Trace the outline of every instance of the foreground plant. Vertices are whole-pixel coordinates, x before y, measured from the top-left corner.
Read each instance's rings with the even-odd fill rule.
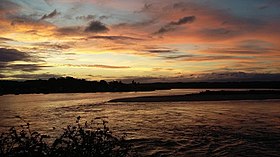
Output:
[[[76,125],[69,125],[65,128],[63,133],[57,138],[52,142],[47,142],[51,136],[41,134],[35,131],[31,131],[30,124],[25,122],[21,117],[17,117],[22,119],[26,124],[19,127],[20,128],[12,127],[8,132],[0,134],[0,156],[7,157],[22,157],[26,156],[31,157],[39,156],[48,157],[94,157],[123,157],[132,156],[131,149],[131,145],[125,140],[125,136],[120,137],[113,135],[107,126],[107,122],[102,120],[101,119],[101,124],[93,120],[90,122],[86,122],[83,124],[80,123],[80,117],[77,117]]]

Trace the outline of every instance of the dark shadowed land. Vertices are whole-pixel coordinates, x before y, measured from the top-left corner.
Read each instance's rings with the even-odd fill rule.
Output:
[[[208,90],[203,92],[191,94],[181,95],[158,96],[145,96],[141,97],[125,98],[115,99],[108,101],[111,102],[168,102],[187,101],[215,101],[236,100],[255,100],[276,99],[280,99],[280,90],[258,90],[238,91],[222,91],[224,90],[218,91],[208,91]]]
[[[120,92],[143,91],[165,90],[172,89],[222,89],[220,88],[229,89],[280,89],[280,81],[276,81],[268,82],[270,81],[242,82],[183,82],[161,83],[140,83],[132,81],[131,83],[124,83],[120,81],[115,81],[107,82],[103,80],[99,81],[88,81],[84,79],[78,79],[71,77],[63,77],[59,78],[51,78],[47,80],[39,80],[17,81],[12,81],[4,80],[0,81],[0,95],[9,94],[27,94],[42,93],[46,94],[51,93],[83,93],[106,92]]]

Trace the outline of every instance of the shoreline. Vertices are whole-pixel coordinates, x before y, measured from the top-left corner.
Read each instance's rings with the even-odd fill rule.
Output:
[[[259,100],[276,99],[280,99],[280,90],[257,90],[237,91],[224,91],[226,90],[214,91],[207,90],[202,92],[190,94],[178,95],[155,96],[143,96],[139,97],[123,98],[113,99],[108,102],[169,102],[188,101],[217,101],[238,100]]]

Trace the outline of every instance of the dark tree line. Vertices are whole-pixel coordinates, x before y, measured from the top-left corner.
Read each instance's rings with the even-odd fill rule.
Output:
[[[134,81],[130,83],[124,83],[120,81],[114,81],[108,82],[104,80],[98,81],[88,81],[84,79],[78,79],[71,77],[61,77],[59,78],[51,78],[47,80],[38,80],[16,81],[12,81],[4,80],[0,81],[0,95],[9,94],[19,94],[42,93],[75,93],[98,92],[118,92],[141,91],[148,91],[157,90],[172,89],[195,88],[242,88],[259,88],[280,89],[280,81],[274,82],[190,82],[184,83],[180,82],[174,83],[138,83]]]
[[[98,81],[87,81],[84,79],[78,79],[71,77],[61,77],[59,78],[51,78],[47,80],[29,80],[21,82],[19,81],[0,81],[0,94],[18,94],[41,93],[71,93],[94,92],[119,92],[134,91],[138,91],[137,87],[133,84],[125,84],[120,81],[114,81],[108,82],[104,80]]]

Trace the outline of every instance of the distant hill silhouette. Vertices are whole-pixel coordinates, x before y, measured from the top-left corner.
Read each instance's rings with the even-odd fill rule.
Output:
[[[184,82],[168,83],[138,83],[134,81],[130,83],[123,83],[120,81],[116,81],[106,82],[105,80],[97,81],[88,81],[84,79],[78,79],[71,77],[61,77],[59,78],[51,78],[47,80],[36,80],[18,81],[14,81],[4,80],[0,81],[0,95],[9,94],[20,94],[43,93],[77,93],[100,92],[118,92],[141,91],[163,90],[170,89],[198,88],[214,89],[212,88],[226,88],[230,89],[237,88],[250,88],[254,89],[258,88],[263,89],[280,89],[280,81],[268,82],[190,82],[182,83]]]

